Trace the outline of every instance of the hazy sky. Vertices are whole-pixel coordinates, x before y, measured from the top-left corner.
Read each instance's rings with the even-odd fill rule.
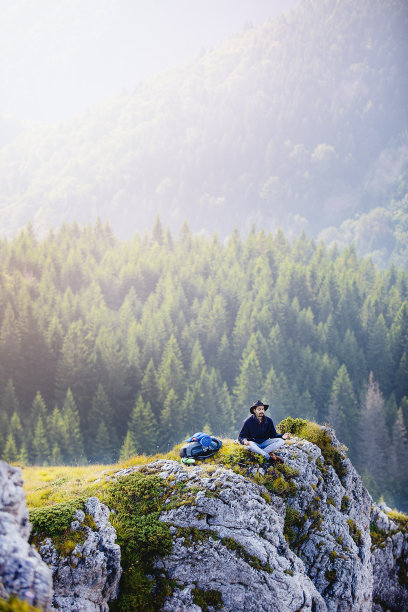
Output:
[[[294,7],[300,0],[0,0],[0,114],[10,114],[19,118],[53,122],[83,111],[107,96],[125,90],[131,93],[139,81],[159,71],[195,58],[203,50],[208,50],[228,37],[241,31],[246,23],[257,25]]]

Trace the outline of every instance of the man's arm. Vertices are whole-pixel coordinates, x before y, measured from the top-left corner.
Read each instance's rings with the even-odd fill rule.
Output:
[[[248,426],[248,419],[247,419],[243,421],[241,428],[241,430],[238,436],[238,441],[242,444],[246,446],[248,442],[247,438],[250,437],[250,434]]]
[[[271,418],[269,416],[270,433],[269,437],[272,438],[281,438],[283,437],[282,434],[277,433],[276,429],[273,422]]]

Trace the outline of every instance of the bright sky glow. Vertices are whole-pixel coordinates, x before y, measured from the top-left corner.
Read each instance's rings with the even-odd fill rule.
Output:
[[[240,32],[246,24],[258,25],[294,7],[300,0],[12,0],[0,0],[0,115],[7,114],[23,119],[53,122],[81,112],[108,96],[125,90],[131,93],[138,82],[160,71],[194,59],[201,51],[209,49],[230,36]]]

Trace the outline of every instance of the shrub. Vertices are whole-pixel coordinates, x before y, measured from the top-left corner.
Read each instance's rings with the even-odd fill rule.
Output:
[[[347,473],[347,469],[344,463],[344,455],[339,448],[333,445],[332,437],[328,430],[315,423],[302,419],[295,419],[288,417],[279,424],[278,428],[281,433],[287,432],[309,441],[315,444],[319,447],[326,462],[333,467],[341,481]]]
[[[170,553],[172,546],[172,540],[168,525],[158,520],[160,513],[164,508],[164,502],[168,494],[168,485],[158,476],[137,473],[120,478],[107,489],[105,502],[116,512],[111,517],[111,521],[117,532],[117,541],[121,548],[123,573],[121,578],[119,599],[111,605],[111,610],[127,611],[132,610],[143,610],[147,612],[159,609],[164,600],[171,592],[171,585],[154,571],[153,564],[155,558]]]

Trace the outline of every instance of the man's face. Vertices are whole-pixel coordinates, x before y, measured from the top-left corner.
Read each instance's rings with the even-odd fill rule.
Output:
[[[263,405],[261,406],[257,406],[254,410],[255,415],[258,419],[263,417],[265,412],[265,409]]]

